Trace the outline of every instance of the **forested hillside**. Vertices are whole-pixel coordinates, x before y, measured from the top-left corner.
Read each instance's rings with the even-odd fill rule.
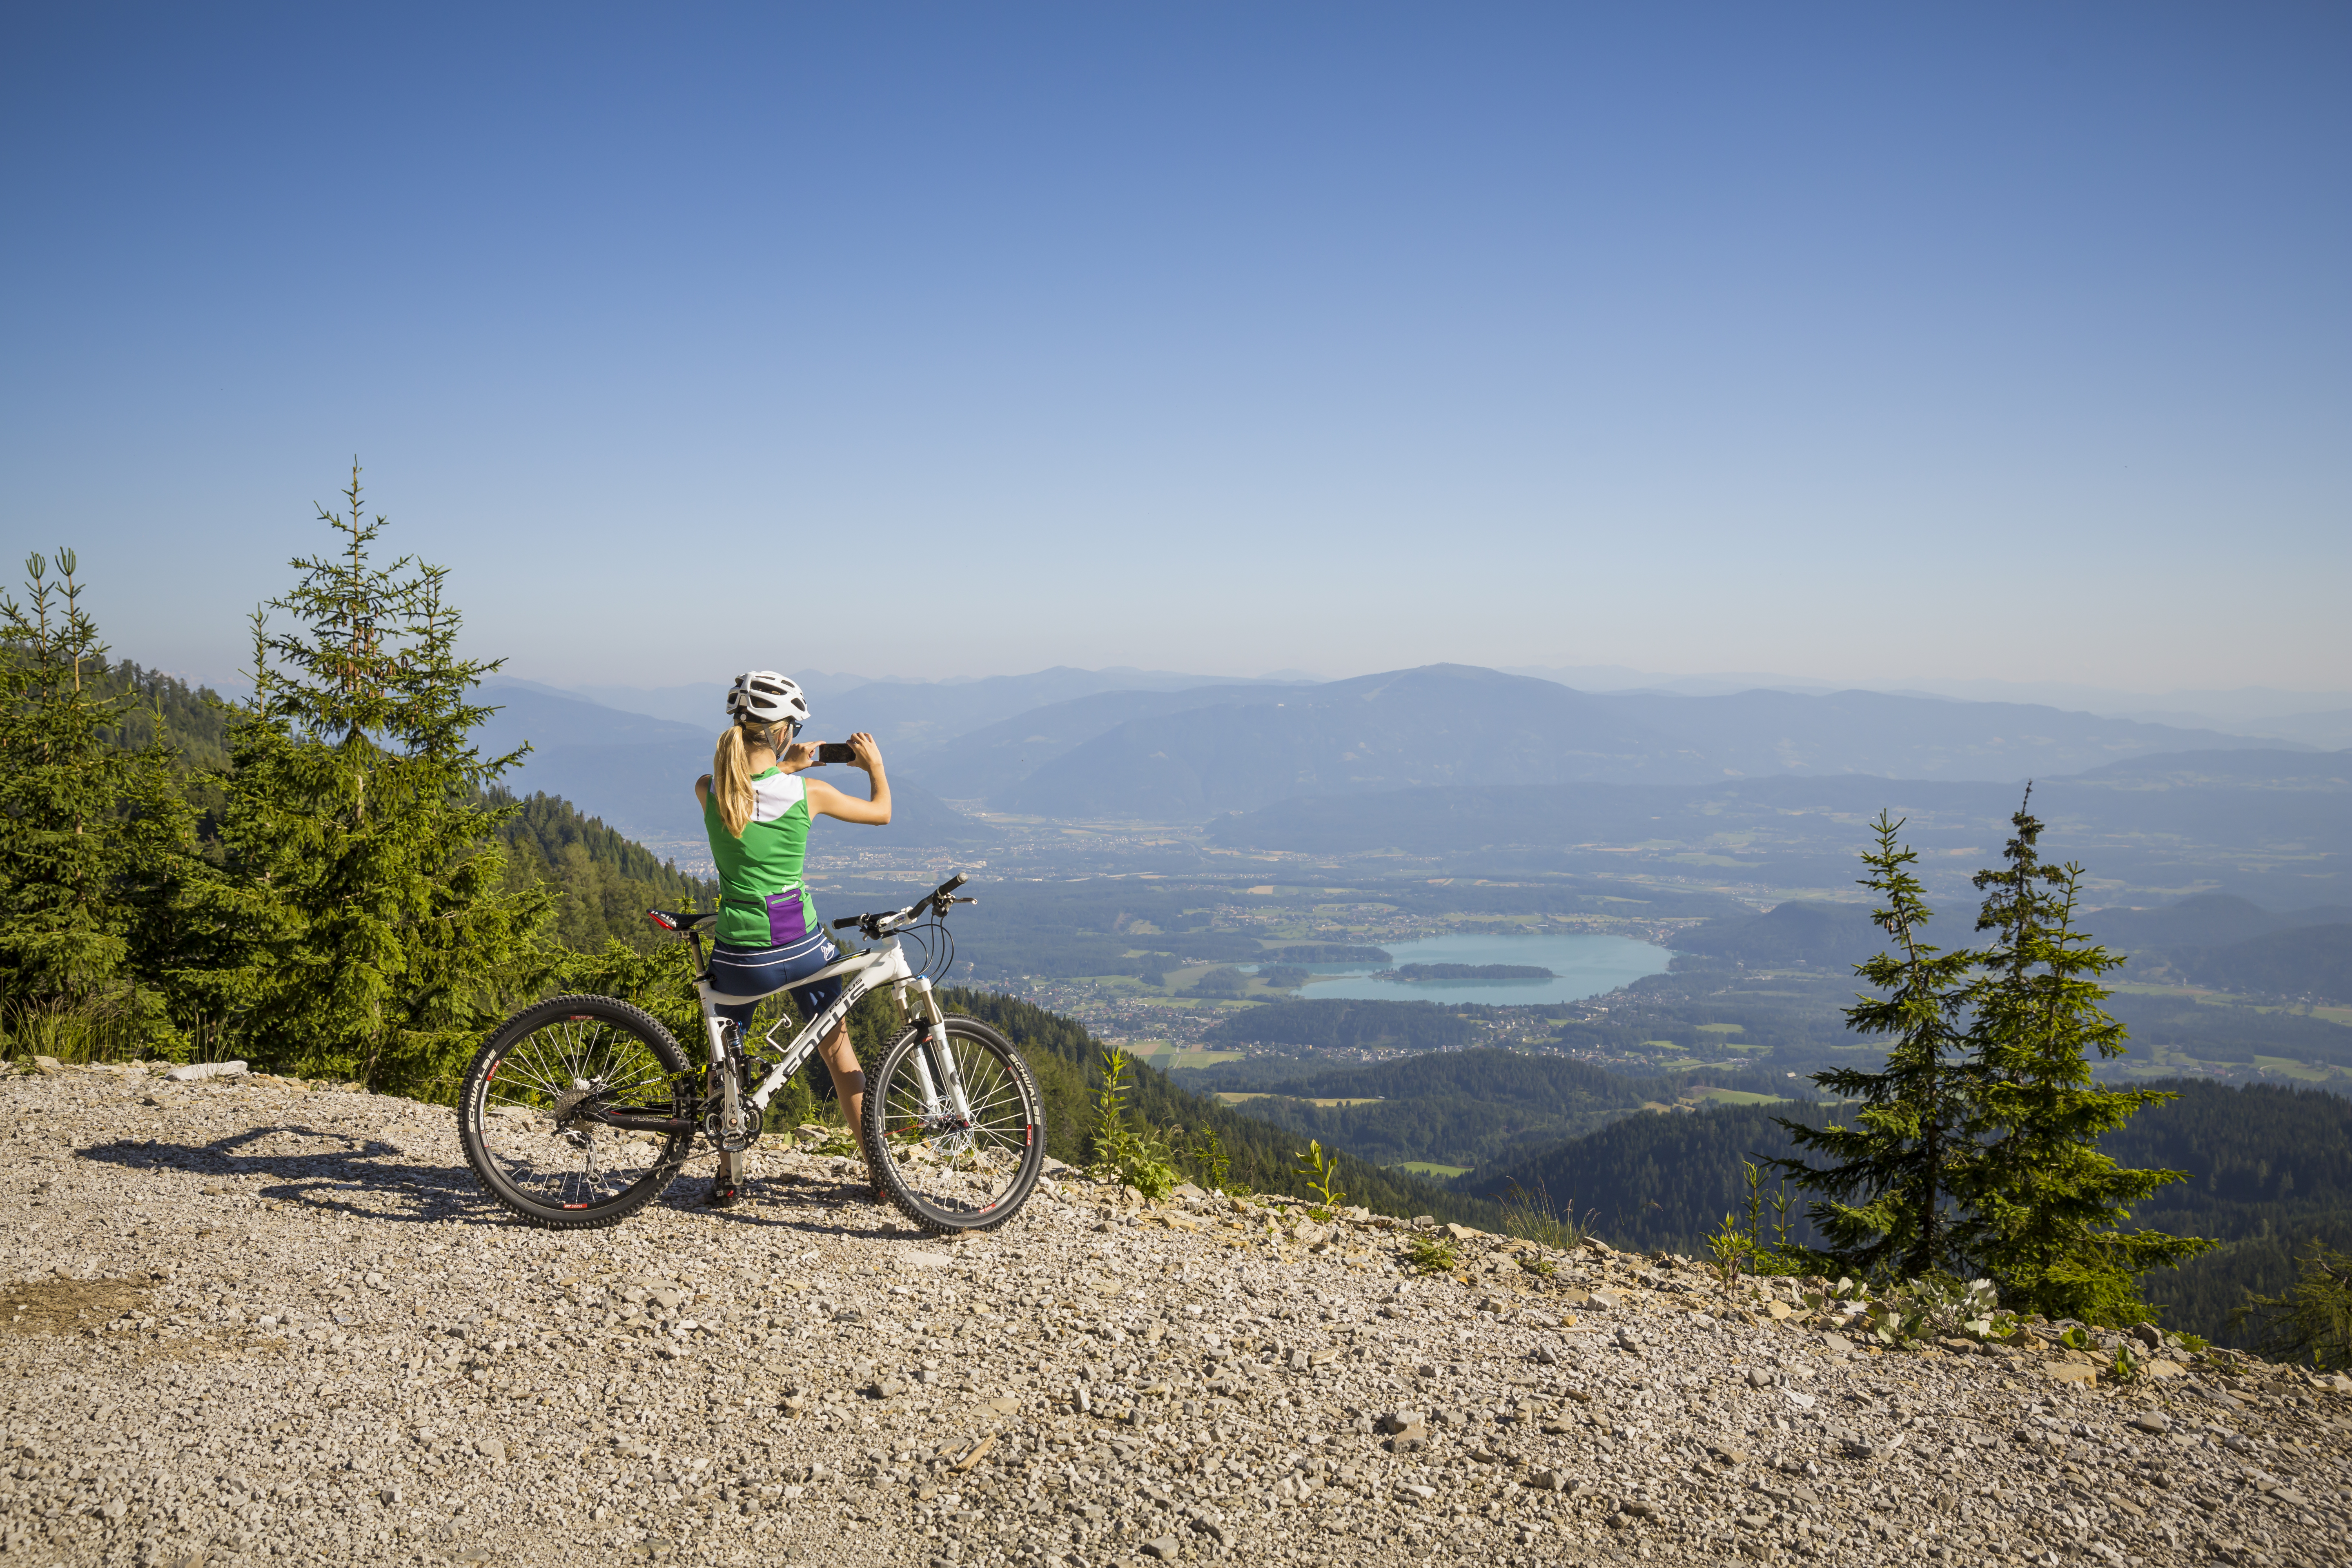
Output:
[[[1791,1105],[1714,1107],[1691,1113],[1646,1113],[1631,1116],[1547,1152],[1474,1172],[1457,1184],[1466,1192],[1497,1201],[1517,1191],[1541,1194],[1555,1206],[1572,1205],[1578,1220],[1617,1247],[1705,1255],[1705,1238],[1730,1213],[1745,1214],[1746,1190],[1743,1163],[1793,1153],[1795,1146],[1775,1119],[1783,1117],[1816,1122],[1825,1119],[1824,1108]],[[1819,1236],[1803,1218],[1801,1200],[1792,1208],[1792,1242],[1813,1246]]]
[[[119,724],[110,727],[110,739],[128,749],[142,749],[159,740],[181,752],[183,766],[192,771],[217,769],[227,762],[226,719],[219,696],[208,688],[193,688],[178,679],[126,659],[105,669],[92,683],[101,696],[122,696],[131,700]]]
[[[665,939],[644,917],[649,908],[710,908],[718,897],[717,882],[688,876],[595,818],[584,816],[566,800],[535,794],[518,802],[519,809],[498,831],[508,853],[506,879],[511,889],[530,879],[560,892],[551,934],[563,945],[589,952],[617,939],[643,952]],[[492,803],[505,805],[513,798],[494,790]]]
[[[1885,935],[1872,922],[1867,906],[1789,900],[1759,916],[1720,918],[1676,933],[1675,945],[1678,952],[1706,955],[1757,966],[1800,964],[1846,973],[1885,946]]]
[[[1190,1175],[1204,1180],[1208,1173],[1201,1161],[1184,1153],[1204,1131],[1214,1132],[1231,1163],[1229,1179],[1252,1190],[1307,1196],[1310,1190],[1297,1169],[1306,1139],[1174,1084],[1167,1076],[1139,1065],[1132,1068],[1131,1124],[1163,1134]],[[989,1023],[1020,1044],[1047,1100],[1052,1152],[1078,1163],[1091,1157],[1089,1097],[1101,1079],[1104,1048],[1073,1020],[1002,994],[951,988],[942,991],[943,1005]],[[1483,1198],[1343,1153],[1339,1160],[1347,1202],[1404,1217],[1426,1214],[1489,1229],[1503,1228],[1502,1207]]]
[[[2242,994],[2344,1003],[2352,1001],[2352,922],[2299,928],[2261,936],[2194,958],[2185,965],[2192,982]]]
[[[2315,1239],[2340,1249],[2352,1249],[2352,1100],[2326,1091],[2258,1084],[2238,1089],[2199,1080],[2165,1084],[2180,1094],[2179,1101],[2149,1110],[2102,1142],[2104,1149],[2129,1163],[2184,1170],[2195,1179],[2162,1189],[2135,1211],[2135,1221],[2179,1233],[2209,1236],[2226,1246],[2146,1280],[2147,1299],[2167,1308],[2166,1324],[2228,1343],[2249,1342],[2228,1321],[2249,1291],[2276,1295],[2293,1281],[2296,1254]]]
[[[1586,1132],[1680,1088],[1673,1079],[1627,1079],[1567,1058],[1481,1048],[1433,1053],[1359,1067],[1315,1071],[1291,1079],[1264,1098],[1242,1102],[1244,1113],[1383,1165],[1423,1162],[1450,1166],[1481,1166],[1528,1154]],[[1206,1083],[1223,1081],[1213,1068],[1197,1076]]]
[[[1719,1062],[1768,1061],[1782,1073],[1803,1073],[1837,1059],[1840,1049],[1852,1047],[1840,1013],[1855,990],[1851,972],[1745,973],[1718,960],[1677,957],[1667,973],[1644,976],[1559,1026],[1553,1039],[1561,1048],[1622,1058],[1663,1044],[1677,1054]]]
[[[2102,1005],[2128,1028],[2135,1048],[2144,1056],[2156,1047],[2173,1047],[2203,1062],[2252,1063],[2259,1057],[2279,1058],[2352,1068],[2352,1028],[2327,1019],[2283,1011],[2204,1004],[2192,997],[2120,992]]]
[[[643,917],[651,907],[708,907],[717,895],[717,883],[688,875],[560,797],[537,793],[521,798],[494,787],[483,798],[492,807],[517,805],[517,811],[498,831],[508,856],[504,879],[510,889],[541,884],[559,895],[550,936],[565,946],[590,952],[614,938],[642,951],[652,947],[659,936]],[[159,742],[179,752],[188,795],[200,812],[209,812],[221,799],[217,784],[204,775],[227,766],[227,712],[216,694],[127,660],[110,668],[92,683],[102,694],[129,694],[135,701],[120,724],[108,727],[107,739],[130,751]],[[159,731],[154,715],[160,706],[163,722]]]
[[[2221,1240],[2221,1249],[2141,1279],[2147,1300],[2168,1310],[2164,1323],[2225,1343],[2248,1342],[2228,1318],[2250,1290],[2275,1294],[2294,1280],[2295,1253],[2313,1239],[2352,1248],[2352,1100],[2320,1090],[2179,1080],[2158,1085],[2180,1098],[2149,1107],[2101,1142],[2101,1150],[2128,1167],[2185,1171],[2191,1180],[2166,1186],[2133,1209],[2131,1225]],[[1818,1125],[1826,1107],[1725,1107],[1692,1114],[1638,1114],[1529,1158],[1477,1171],[1456,1184],[1488,1199],[1541,1189],[1616,1246],[1666,1248],[1697,1256],[1727,1212],[1745,1214],[1742,1161],[1792,1153],[1792,1143],[1776,1119],[1787,1115]],[[1811,1228],[1801,1224],[1794,1237],[1811,1244]]]

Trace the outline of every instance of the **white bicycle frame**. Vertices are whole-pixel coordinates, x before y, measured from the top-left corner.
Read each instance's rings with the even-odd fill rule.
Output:
[[[915,1059],[926,1117],[971,1124],[971,1106],[952,1052],[945,1048],[944,1019],[927,977],[913,972],[895,935],[879,947],[849,955],[777,991],[794,989],[833,977],[842,978],[844,990],[835,1003],[803,1025],[782,1048],[782,1060],[745,1094],[727,1062],[727,1032],[733,1021],[719,1016],[717,1007],[754,1003],[778,992],[745,996],[716,991],[705,974],[695,983],[706,1031],[709,1064],[723,1086],[719,1121],[728,1142],[739,1141],[761,1122],[774,1094],[803,1065],[824,1039],[845,1022],[854,1004],[876,989],[889,988],[901,1016],[913,1025],[920,1019],[928,1047]],[[742,1152],[720,1149],[723,1180],[740,1181]],[[762,1038],[771,1046],[786,1021],[779,1019]]]

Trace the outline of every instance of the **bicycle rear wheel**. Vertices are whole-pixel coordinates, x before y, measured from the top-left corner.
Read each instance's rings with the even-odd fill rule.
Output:
[[[693,1079],[677,1041],[655,1017],[617,998],[567,994],[529,1006],[502,1026],[478,1051],[461,1085],[457,1102],[461,1146],[486,1193],[510,1212],[540,1226],[569,1229],[609,1226],[646,1205],[667,1186],[690,1151],[697,1111]],[[608,1112],[678,1125],[660,1131],[608,1127],[570,1115],[583,1101]]]
[[[959,1016],[944,1020],[945,1047],[933,1044],[923,1030],[910,1028],[890,1046],[869,1085],[865,1104],[865,1131],[876,1173],[895,1205],[919,1226],[935,1234],[992,1229],[1011,1218],[1025,1202],[1041,1174],[1046,1142],[1043,1102],[1031,1073],[1009,1042],[985,1025]]]

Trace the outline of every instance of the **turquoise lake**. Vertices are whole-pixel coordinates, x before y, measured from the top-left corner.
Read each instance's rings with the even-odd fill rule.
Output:
[[[1296,994],[1302,999],[1419,1000],[1505,1005],[1537,1005],[1567,1003],[1606,993],[1643,976],[1666,971],[1672,953],[1665,948],[1625,938],[1588,934],[1448,934],[1415,942],[1379,943],[1398,963],[1518,964],[1549,968],[1557,977],[1549,980],[1402,982],[1372,978],[1379,965],[1307,965],[1314,977]]]

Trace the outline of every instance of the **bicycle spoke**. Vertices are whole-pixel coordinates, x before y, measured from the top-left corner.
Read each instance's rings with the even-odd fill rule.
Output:
[[[688,1133],[655,1134],[606,1127],[574,1113],[580,1105],[668,1116],[680,1112],[684,1058],[659,1024],[630,1005],[606,998],[556,998],[520,1014],[478,1055],[460,1098],[461,1130],[468,1159],[492,1195],[518,1213],[542,1224],[604,1224],[643,1205],[669,1179],[690,1140]]]
[[[881,1178],[898,1205],[925,1228],[946,1232],[1003,1224],[1025,1200],[1042,1163],[1042,1114],[1033,1083],[1006,1042],[970,1019],[949,1019],[943,1042],[909,1034],[890,1050],[867,1108],[867,1132],[882,1154]],[[937,1069],[950,1067],[961,1088],[961,1104],[946,1076]]]

